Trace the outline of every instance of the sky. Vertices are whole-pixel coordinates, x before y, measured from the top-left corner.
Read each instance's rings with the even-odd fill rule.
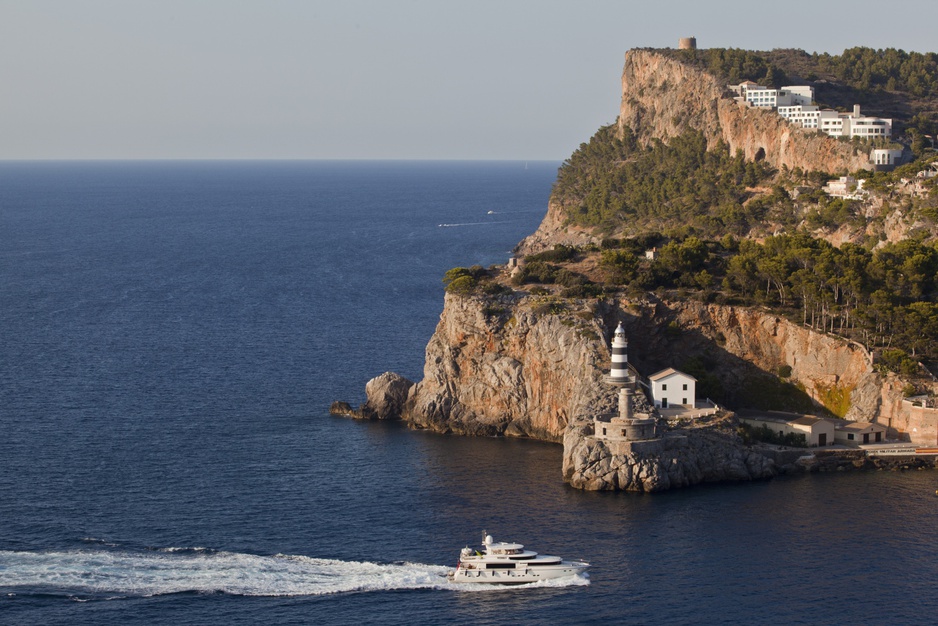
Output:
[[[935,51],[936,0],[830,2],[794,0],[776,3],[729,0],[657,1],[565,0],[0,0],[0,159],[470,159],[563,160],[601,126],[616,120],[624,53],[632,47],[676,47],[679,37],[696,36],[699,48],[728,47],[761,50],[787,47],[834,54],[856,45],[924,52]]]

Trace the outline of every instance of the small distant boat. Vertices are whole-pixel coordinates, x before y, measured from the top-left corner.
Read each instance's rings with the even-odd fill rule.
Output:
[[[494,210],[490,210],[486,213],[489,215],[492,215],[496,213]]]
[[[448,578],[451,582],[458,583],[513,584],[523,584],[577,575],[589,567],[589,563],[576,561],[564,561],[561,557],[540,555],[536,552],[525,550],[522,544],[503,542],[495,542],[492,536],[484,533],[482,551],[473,550],[467,546],[461,551],[456,570],[449,573]]]

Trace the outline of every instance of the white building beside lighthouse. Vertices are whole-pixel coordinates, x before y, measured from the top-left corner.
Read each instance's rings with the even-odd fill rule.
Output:
[[[696,379],[673,368],[667,368],[648,377],[653,401],[656,408],[663,409],[679,406],[692,409],[696,407]]]

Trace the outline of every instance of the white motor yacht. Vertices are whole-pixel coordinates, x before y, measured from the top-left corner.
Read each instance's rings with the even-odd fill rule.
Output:
[[[502,542],[495,542],[492,536],[484,534],[482,551],[474,550],[468,547],[462,549],[456,570],[449,573],[448,577],[451,582],[468,583],[523,584],[576,575],[584,571],[590,564],[577,561],[564,561],[561,557],[542,555],[524,548],[522,544]]]

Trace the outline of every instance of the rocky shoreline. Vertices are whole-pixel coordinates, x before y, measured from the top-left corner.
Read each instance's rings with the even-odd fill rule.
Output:
[[[782,448],[765,445],[744,445],[736,434],[738,423],[733,413],[723,412],[699,422],[694,427],[669,429],[661,439],[635,442],[613,442],[594,438],[591,424],[582,424],[569,428],[565,434],[562,473],[564,481],[576,488],[589,491],[657,492],[707,483],[745,482],[770,479],[776,476],[849,471],[900,471],[938,469],[938,456],[897,455],[886,458],[867,455],[863,450],[830,450]],[[334,402],[329,411],[335,415],[368,420],[401,419],[408,392],[415,384],[394,373],[388,372],[368,382],[368,399],[357,409],[344,402]],[[454,430],[442,425],[432,426],[418,425],[408,421],[408,425],[454,435]],[[462,431],[456,434],[492,435],[490,429],[480,428],[475,434]]]

